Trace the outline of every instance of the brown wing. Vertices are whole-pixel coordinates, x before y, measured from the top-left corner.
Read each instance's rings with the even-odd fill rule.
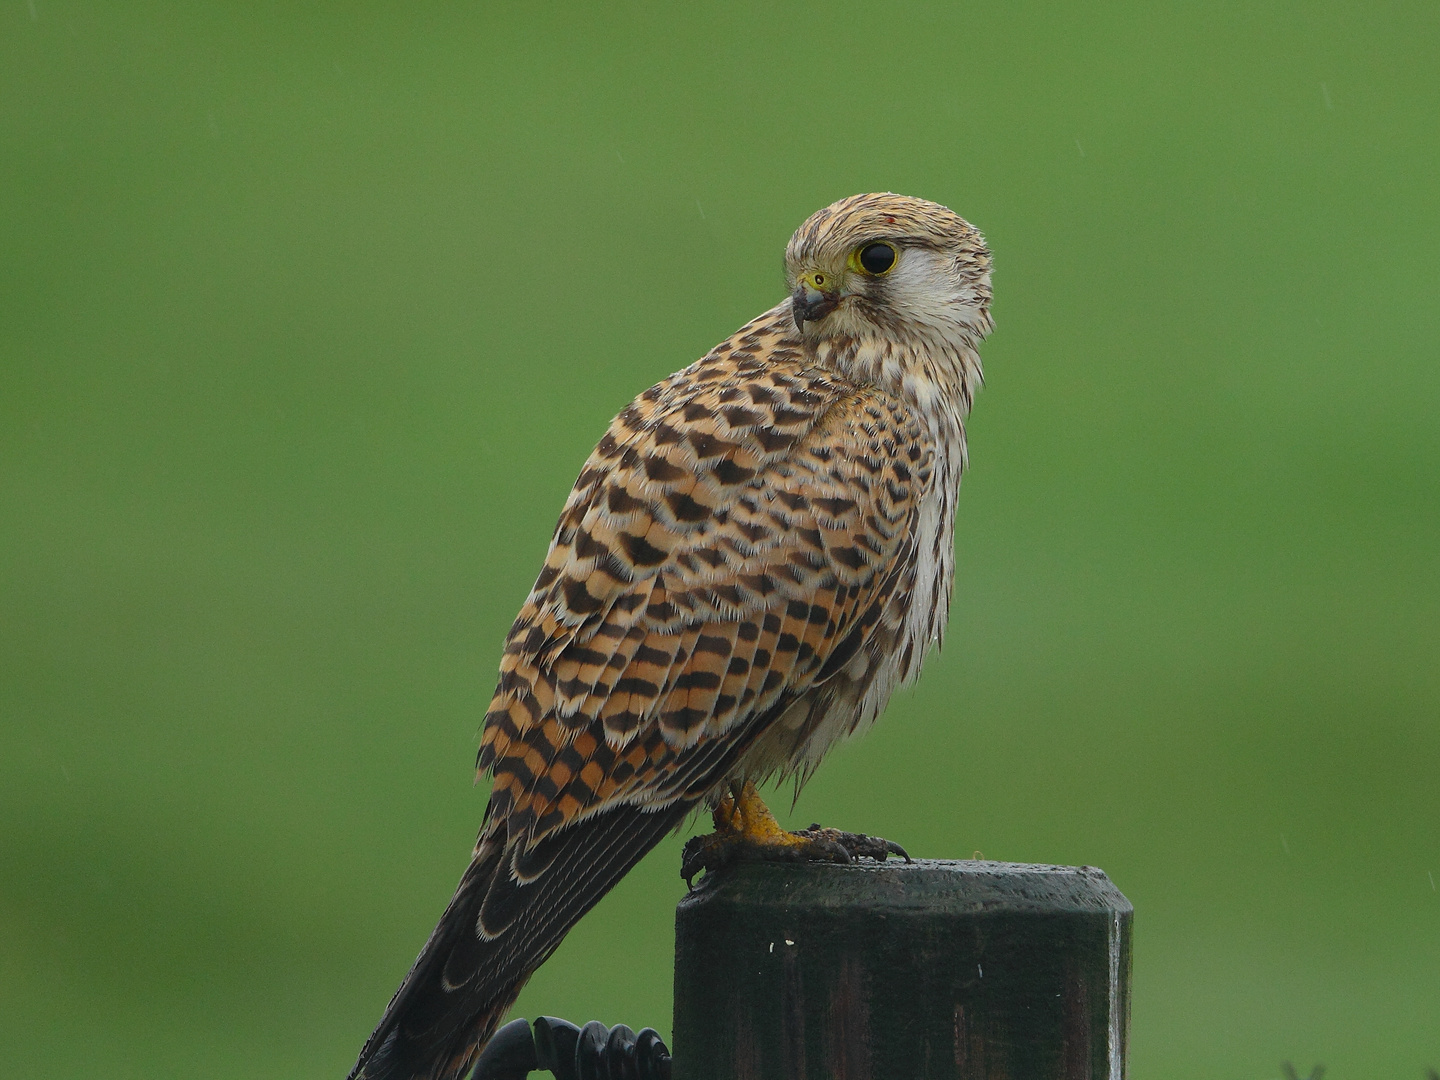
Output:
[[[478,765],[495,779],[473,861],[443,917],[367,1045],[352,1077],[448,1078],[461,1076],[524,982],[578,919],[732,770],[745,752],[803,695],[863,662],[878,628],[895,622],[894,610],[915,574],[914,523],[934,452],[915,419],[897,401],[802,366],[784,314],[770,313],[693,366],[646,392],[616,418],[583,470],[561,516],[544,568],[507,638],[499,683],[484,726]]]
[[[858,651],[911,562],[911,523],[934,456],[920,426],[899,403],[873,390],[861,390],[782,357],[760,360],[713,355],[622,411],[586,466],[564,511],[542,573],[508,636],[500,683],[486,718],[479,764],[495,775],[486,837],[527,846],[610,805],[692,805],[718,783],[708,743],[758,736],[750,722],[810,688],[842,650],[845,660]]]

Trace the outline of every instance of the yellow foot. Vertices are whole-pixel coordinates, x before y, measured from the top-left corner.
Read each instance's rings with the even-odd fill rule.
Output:
[[[861,856],[883,861],[892,853],[909,861],[908,855],[899,845],[881,838],[846,832],[813,824],[807,829],[794,832],[784,830],[761,799],[752,782],[747,782],[724,797],[714,811],[715,833],[689,839],[683,848],[681,874],[688,885],[700,871],[714,872],[731,862],[740,860],[852,862]]]

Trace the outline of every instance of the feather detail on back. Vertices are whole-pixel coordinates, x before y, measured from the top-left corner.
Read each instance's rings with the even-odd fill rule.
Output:
[[[782,694],[800,698],[819,681],[864,681],[863,644],[882,628],[896,589],[912,587],[915,525],[936,455],[924,425],[897,400],[808,364],[784,309],[776,309],[621,412],[583,470],[559,522],[543,571],[508,636],[499,688],[487,716],[479,763],[496,777],[491,816],[504,821],[508,838],[530,844],[605,805],[694,803],[724,778],[705,774],[699,787],[675,784],[689,754],[771,708]]]

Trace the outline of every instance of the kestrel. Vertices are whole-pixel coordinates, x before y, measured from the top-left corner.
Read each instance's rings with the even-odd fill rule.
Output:
[[[570,927],[658,842],[703,804],[716,808],[717,838],[785,849],[834,848],[823,836],[783,833],[752,786],[775,775],[805,780],[836,741],[869,727],[896,688],[913,681],[947,621],[954,570],[953,527],[958,485],[967,461],[963,422],[982,379],[978,345],[991,330],[990,254],[978,230],[940,204],[892,194],[863,194],[823,208],[800,226],[784,253],[789,296],[687,367],[642,393],[616,417],[588,459],[561,513],[543,568],[506,639],[498,685],[484,722],[477,768],[494,783],[472,859],[445,912],[361,1053],[350,1080],[458,1080],[469,1068],[532,972],[553,953]],[[689,870],[708,858],[691,850]]]

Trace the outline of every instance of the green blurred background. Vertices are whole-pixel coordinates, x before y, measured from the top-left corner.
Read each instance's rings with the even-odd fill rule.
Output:
[[[1137,905],[1132,1076],[1255,1080],[1323,1060],[1333,1077],[1419,1077],[1440,1055],[1440,10],[1435,4],[794,5],[622,6],[81,3],[7,0],[0,14],[0,1042],[8,1076],[157,1078],[341,1077],[442,908],[463,866],[485,800],[469,770],[503,635],[539,564],[557,511],[587,451],[622,404],[780,298],[782,245],[811,210],[857,190],[890,189],[942,200],[982,227],[996,254],[996,321],[960,505],[957,602],[946,647],[872,735],[832,756],[789,817],[882,832],[924,855],[1100,864]],[[519,1011],[667,1027],[679,839],[665,843],[583,922],[522,996]]]

